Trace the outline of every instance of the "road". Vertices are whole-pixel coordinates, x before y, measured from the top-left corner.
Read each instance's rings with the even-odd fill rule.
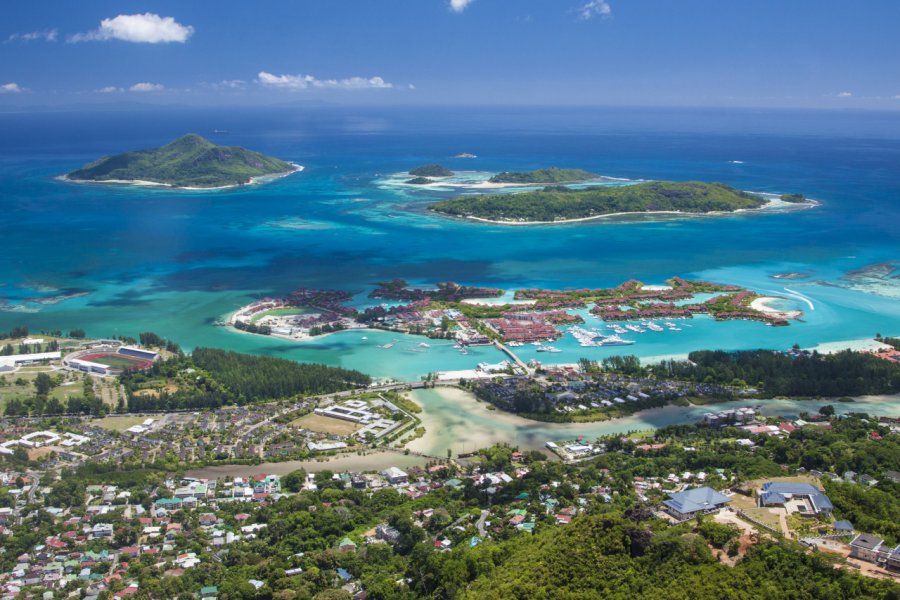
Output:
[[[487,534],[485,527],[485,523],[487,518],[490,513],[488,510],[481,510],[481,513],[476,525],[479,535],[482,539],[486,538]]]

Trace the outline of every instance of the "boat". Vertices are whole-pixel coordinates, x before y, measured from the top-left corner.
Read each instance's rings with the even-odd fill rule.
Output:
[[[512,347],[520,347],[524,345],[522,342],[512,341],[507,343],[507,346]]]
[[[537,341],[533,342],[532,341],[531,345],[540,347],[541,346],[543,345],[543,342]]]
[[[368,340],[368,337],[367,336],[363,336],[362,335],[361,340]]]
[[[537,348],[537,352],[543,352],[556,353],[561,352],[561,350],[552,346],[547,345],[543,345]]]
[[[654,322],[648,322],[647,324],[647,328],[651,330],[656,332],[660,332],[664,330],[663,327],[660,326]]]
[[[646,330],[639,326],[631,324],[627,324],[629,325],[625,325],[625,328],[633,332],[638,333],[644,333]]]
[[[430,344],[423,342],[421,343],[420,343],[417,345],[421,348],[430,348],[431,346]]]
[[[622,338],[617,335],[613,335],[611,336],[607,336],[598,342],[597,341],[597,345],[602,346],[612,346],[631,345],[637,343],[632,340],[627,340]]]

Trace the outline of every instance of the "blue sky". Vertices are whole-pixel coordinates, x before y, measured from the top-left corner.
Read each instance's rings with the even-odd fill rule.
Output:
[[[5,0],[0,21],[0,106],[34,106],[75,103],[142,102],[203,105],[297,103],[394,104],[531,104],[800,107],[900,109],[900,3],[896,0],[741,0],[325,0],[85,2]]]

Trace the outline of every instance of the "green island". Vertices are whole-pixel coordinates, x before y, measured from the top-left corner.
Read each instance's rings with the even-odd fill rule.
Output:
[[[569,183],[585,181],[597,178],[597,175],[580,169],[567,169],[552,167],[524,172],[502,172],[490,178],[488,182],[495,183],[547,184],[562,183]]]
[[[409,174],[418,177],[449,177],[454,175],[454,172],[441,165],[437,164],[428,164],[413,169],[409,171]]]
[[[563,186],[547,186],[544,190],[505,194],[458,197],[435,203],[429,209],[447,215],[503,223],[548,223],[581,220],[613,215],[639,213],[673,213],[706,214],[762,208],[768,201],[757,195],[741,191],[721,183],[654,181],[623,186],[596,186],[584,189],[570,189]]]
[[[235,146],[220,146],[212,143],[197,134],[187,134],[170,143],[158,148],[135,151],[101,158],[67,174],[64,180],[76,182],[152,184],[181,188],[214,188],[238,186],[252,183],[255,178],[290,174],[300,169],[294,164],[250,150]]]
[[[427,177],[418,176],[405,181],[406,184],[417,185],[426,185],[434,182],[433,180]]]

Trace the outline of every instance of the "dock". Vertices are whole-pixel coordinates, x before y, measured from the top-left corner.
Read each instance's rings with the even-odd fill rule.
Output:
[[[531,371],[525,362],[520,359],[511,349],[496,339],[494,342],[495,347],[509,356],[517,365],[523,369],[526,374],[530,374]]]

